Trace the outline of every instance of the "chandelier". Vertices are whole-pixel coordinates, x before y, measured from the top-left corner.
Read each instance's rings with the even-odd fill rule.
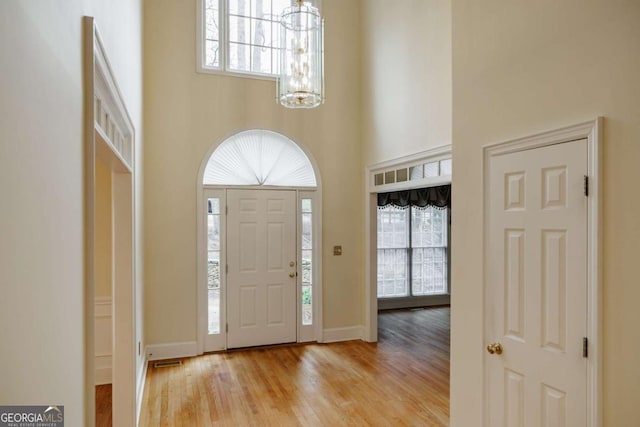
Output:
[[[324,21],[316,7],[302,0],[296,0],[296,4],[284,9],[280,19],[281,24],[280,39],[281,44],[280,55],[280,72],[277,87],[277,100],[283,106],[289,108],[315,108],[324,102],[324,44],[323,33]]]

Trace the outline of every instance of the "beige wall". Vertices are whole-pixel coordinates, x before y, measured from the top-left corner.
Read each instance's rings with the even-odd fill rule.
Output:
[[[453,177],[455,217],[453,227],[453,281],[456,285],[452,305],[451,426],[458,427],[477,425],[482,412],[483,311],[482,306],[482,224],[481,147],[485,144],[499,142],[604,116],[604,343],[604,426],[640,425],[638,406],[640,394],[640,311],[636,308],[640,297],[638,260],[640,233],[640,203],[636,196],[640,173],[638,162],[640,158],[640,3],[636,1],[575,0],[507,1],[491,0],[485,1],[453,0]]]
[[[94,258],[95,272],[95,297],[111,297],[112,293],[112,202],[111,171],[102,161],[96,160],[96,177],[95,236],[96,241],[95,246]]]
[[[146,335],[150,344],[196,341],[196,184],[198,170],[209,148],[236,132],[256,127],[281,132],[308,149],[316,160],[322,175],[323,197],[323,231],[324,328],[356,326],[362,324],[362,274],[361,239],[362,195],[359,71],[359,29],[358,2],[323,1],[323,10],[326,20],[326,104],[314,110],[302,111],[287,110],[275,104],[275,82],[217,75],[196,74],[195,43],[195,1],[167,0],[145,3],[145,80],[145,229]],[[332,257],[332,245],[343,245],[343,256]]]
[[[367,0],[362,2],[363,88],[363,127],[364,165],[396,158],[451,143],[451,2],[447,0],[399,0],[391,3],[387,0]]]
[[[137,130],[141,123],[141,58],[140,54],[141,2],[126,0],[99,0],[36,1],[7,0],[0,2],[0,54],[3,59],[0,77],[0,180],[3,184],[0,243],[0,340],[2,347],[0,354],[0,404],[60,404],[65,406],[65,417],[68,425],[85,425],[84,396],[85,377],[83,370],[85,350],[84,330],[83,239],[83,136],[82,46],[81,29],[83,15],[96,15],[117,77]]]

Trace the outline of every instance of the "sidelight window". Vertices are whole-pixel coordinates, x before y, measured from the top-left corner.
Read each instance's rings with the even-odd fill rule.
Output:
[[[220,198],[207,198],[207,287],[208,309],[208,334],[220,334],[220,300],[221,278],[221,223]]]

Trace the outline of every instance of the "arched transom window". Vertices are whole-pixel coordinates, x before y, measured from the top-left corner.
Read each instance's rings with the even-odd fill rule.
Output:
[[[248,186],[317,187],[315,174],[309,159],[299,146],[283,135],[265,130],[249,130],[234,135],[223,142],[212,154],[205,169],[203,180],[203,185]]]

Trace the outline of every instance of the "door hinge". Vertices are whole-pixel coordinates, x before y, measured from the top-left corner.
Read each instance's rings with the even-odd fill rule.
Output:
[[[228,206],[225,206],[225,214],[228,215]]]
[[[588,339],[587,337],[583,337],[583,347],[582,351],[583,355],[583,358],[588,358]]]
[[[225,332],[229,333],[228,332],[228,322],[225,326]]]
[[[228,273],[229,267],[227,263],[225,266],[225,273]]]
[[[586,175],[584,175],[584,195],[588,197],[589,195],[589,177]]]

